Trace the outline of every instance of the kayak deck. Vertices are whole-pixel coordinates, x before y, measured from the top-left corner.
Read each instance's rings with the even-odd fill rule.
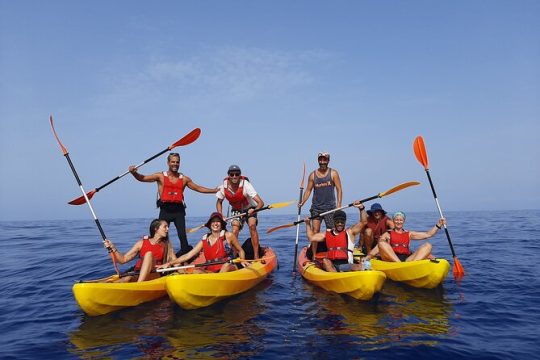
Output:
[[[309,260],[306,256],[307,249],[305,246],[300,253],[298,261],[298,270],[304,279],[315,285],[320,287],[326,290],[340,294],[345,294],[359,300],[370,300],[376,293],[380,291],[387,276],[383,272],[374,270],[360,271],[334,272],[328,272],[317,267],[315,263]]]
[[[424,288],[431,289],[436,287],[442,283],[448,274],[450,267],[448,261],[444,259],[424,260],[405,262],[388,262],[380,260],[372,259],[371,264],[372,268],[378,270],[383,271],[391,280],[404,283],[417,288]]]
[[[254,262],[247,268],[229,272],[219,273],[185,274],[176,274],[166,277],[166,290],[171,300],[184,309],[190,310],[208,306],[226,298],[247,291],[265,279],[270,272],[274,270],[277,265],[277,258],[272,249],[266,248],[261,261]]]

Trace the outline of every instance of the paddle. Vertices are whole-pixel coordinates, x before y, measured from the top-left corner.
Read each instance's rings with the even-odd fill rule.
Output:
[[[262,258],[253,260],[249,260],[238,258],[233,259],[217,261],[201,263],[199,264],[193,264],[181,266],[167,268],[157,269],[156,271],[160,273],[162,272],[166,272],[184,269],[199,267],[203,267],[227,263],[236,264],[236,263],[249,262],[263,261],[266,260]]]
[[[424,168],[427,175],[434,198],[441,218],[444,217],[438,200],[428,167],[428,159],[426,150],[422,136],[417,136],[414,141],[413,147],[415,155],[417,159],[421,164]],[[446,224],[443,224],[444,228],[447,239],[454,259],[453,272],[455,278],[461,278],[465,273],[463,268],[460,262],[455,253],[451,240],[448,229]]]
[[[414,181],[410,182],[406,182],[392,188],[384,192],[378,194],[358,201],[362,203],[386,196],[411,186],[415,186],[420,184],[419,182]],[[316,216],[309,217],[310,220],[314,219],[318,217],[322,217],[333,212],[347,208],[352,207],[356,201],[347,205],[334,209],[324,212]],[[301,223],[305,220],[299,220],[289,224],[281,225],[277,227],[272,228],[266,231],[268,234],[280,229],[295,226]]]
[[[166,152],[171,150],[175,148],[175,147],[188,145],[192,143],[197,140],[201,133],[201,129],[196,128],[173,144],[151,157],[147,159],[135,167],[137,169],[143,165],[158,157]],[[121,178],[129,173],[131,173],[127,171],[122,174],[117,176],[111,180],[100,186],[90,191],[84,195],[69,202],[69,204],[74,205],[79,205],[84,204],[87,200],[92,198],[97,192]]]
[[[293,271],[292,269],[293,276],[296,272],[297,256],[298,247],[300,223],[301,211],[301,206],[299,206],[298,208],[297,223],[298,221],[296,232],[295,246],[293,262]],[[303,175],[300,186],[299,200],[299,204],[302,201],[304,188],[304,183],[306,171],[306,166],[304,162],[303,173]]]
[[[86,197],[86,193],[84,189],[81,181],[71,160],[67,148],[63,145],[58,136],[55,130],[52,116],[50,116],[50,124],[54,135],[69,165],[83,195],[85,198],[93,217],[96,224],[104,242],[107,238],[101,225],[88,198]],[[119,275],[119,270],[111,247],[107,249],[113,261],[114,266],[117,273]]]
[[[259,212],[264,210],[278,208],[285,207],[290,205],[295,202],[294,201],[290,201],[288,202],[284,202],[271,204],[263,207],[259,209],[255,209],[254,212]],[[226,221],[244,216],[248,214],[248,212],[247,211],[236,215],[225,218],[224,221]],[[197,231],[206,226],[206,224],[203,224],[196,227],[187,230],[187,233],[192,233]]]

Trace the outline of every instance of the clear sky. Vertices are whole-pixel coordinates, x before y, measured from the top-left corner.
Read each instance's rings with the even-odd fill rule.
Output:
[[[60,137],[66,145],[87,191],[104,183],[165,148],[198,126],[203,135],[192,145],[178,149],[182,156],[181,170],[201,185],[218,186],[231,163],[240,165],[266,203],[297,200],[304,161],[310,171],[316,167],[316,153],[323,150],[331,152],[330,166],[339,170],[344,185],[344,203],[377,194],[405,181],[418,180],[423,184],[380,199],[386,210],[431,211],[436,208],[424,171],[413,155],[412,142],[418,134],[425,138],[432,175],[443,210],[540,209],[540,1],[387,1],[102,1],[16,1],[0,0],[0,172],[0,220],[83,219],[91,217],[87,206],[69,206],[66,202],[81,195],[72,173],[52,135],[47,118],[52,114]],[[96,194],[92,202],[99,218],[155,217],[155,185],[140,183],[128,175]],[[187,192],[188,216],[204,216],[215,208],[215,196]],[[139,169],[145,174],[167,169],[164,156]],[[296,213],[293,207],[274,211],[278,214]]]

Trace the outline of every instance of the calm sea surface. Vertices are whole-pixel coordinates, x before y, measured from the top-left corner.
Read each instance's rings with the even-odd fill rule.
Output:
[[[146,358],[184,359],[199,358],[241,359],[265,359],[396,358],[403,359],[432,358],[515,359],[540,358],[539,328],[540,324],[540,273],[537,259],[540,252],[540,211],[518,211],[514,212],[450,212],[446,214],[455,251],[467,274],[458,284],[450,274],[440,289],[420,290],[387,281],[378,297],[370,302],[362,302],[313,287],[298,276],[292,277],[295,228],[284,229],[266,236],[265,229],[296,220],[296,216],[260,215],[261,243],[274,247],[281,267],[265,281],[249,292],[204,309],[185,311],[164,298],[141,306],[94,318],[85,316],[75,302],[71,289],[76,280],[103,277],[114,271],[93,221],[0,222],[0,234],[4,250],[0,266],[5,278],[0,290],[0,359],[47,358],[63,359],[78,358]],[[101,220],[107,236],[125,252],[147,229],[150,219]],[[437,213],[409,213],[406,227],[413,230],[426,230],[436,222]],[[453,262],[444,232],[440,232],[432,241],[435,254]],[[207,219],[188,217],[188,227],[194,227]],[[201,233],[190,235],[190,244],[196,242]],[[173,244],[177,247],[176,231],[172,226]],[[302,228],[300,244],[306,243]]]

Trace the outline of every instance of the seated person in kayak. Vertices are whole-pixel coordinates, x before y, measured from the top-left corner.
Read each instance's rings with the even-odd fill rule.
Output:
[[[368,253],[376,246],[381,235],[394,227],[393,221],[388,217],[386,212],[379,203],[373,203],[369,211],[367,210],[368,217],[367,221],[367,225],[360,239],[360,248],[363,253]]]
[[[431,244],[427,242],[423,244],[415,251],[411,253],[410,246],[410,240],[424,240],[430,238],[436,234],[446,222],[444,218],[439,219],[438,223],[431,229],[425,232],[412,231],[404,230],[404,223],[407,215],[400,211],[393,214],[394,229],[383,234],[380,238],[378,244],[378,251],[382,261],[396,262],[422,260],[428,258],[432,258],[431,252],[432,248]],[[373,251],[367,257],[374,257]]]
[[[197,256],[202,251],[207,262],[216,262],[217,264],[196,268],[195,272],[225,272],[237,270],[237,266],[227,261],[234,258],[235,252],[240,259],[245,259],[245,253],[239,243],[237,238],[233,233],[226,230],[226,222],[220,212],[213,212],[205,225],[211,231],[204,236],[194,248],[187,253],[177,258],[158,267],[159,268],[166,268],[173,267],[189,260]],[[243,262],[242,266],[248,266],[248,262]]]
[[[327,252],[326,256],[323,260],[323,269],[330,272],[343,271],[355,271],[363,269],[361,264],[354,264],[353,253],[355,241],[355,237],[361,233],[367,224],[367,214],[363,205],[359,202],[355,202],[354,207],[358,208],[360,212],[360,217],[359,222],[349,228],[345,228],[346,220],[346,213],[341,210],[335,211],[333,216],[334,224],[334,228],[328,229],[324,232],[315,233],[311,228],[309,218],[305,218],[307,237],[310,242],[326,242]]]
[[[168,259],[176,259],[174,251],[168,237],[169,228],[168,223],[164,220],[155,219],[151,222],[149,230],[150,236],[137,241],[133,247],[125,254],[121,254],[110,240],[104,240],[104,246],[112,251],[116,260],[122,264],[126,263],[132,260],[139,254],[139,259],[134,267],[134,271],[139,271],[138,282],[158,278],[160,275],[152,271],[154,270],[155,266],[161,264]],[[131,276],[121,278],[122,283],[131,281]]]

